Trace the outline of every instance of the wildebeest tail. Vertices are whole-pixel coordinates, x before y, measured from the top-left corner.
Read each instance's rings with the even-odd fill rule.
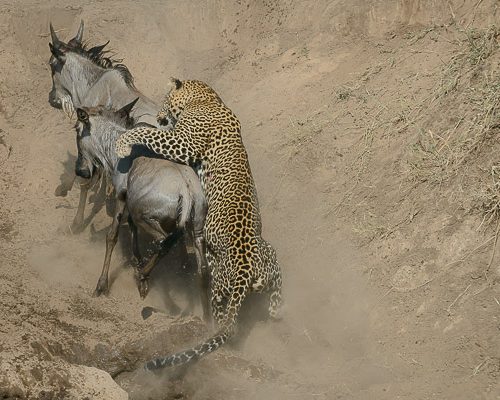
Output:
[[[178,227],[182,229],[185,227],[186,223],[191,216],[193,205],[193,198],[190,192],[185,187],[180,194],[178,206]]]

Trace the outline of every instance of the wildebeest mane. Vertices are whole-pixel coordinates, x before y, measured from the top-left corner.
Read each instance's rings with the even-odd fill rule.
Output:
[[[134,79],[128,67],[122,63],[123,59],[113,59],[114,53],[104,48],[108,45],[109,41],[101,45],[90,47],[88,43],[80,44],[71,40],[66,46],[67,50],[75,53],[81,55],[100,67],[106,69],[112,69],[118,71],[123,78],[125,82],[129,87],[134,88]]]

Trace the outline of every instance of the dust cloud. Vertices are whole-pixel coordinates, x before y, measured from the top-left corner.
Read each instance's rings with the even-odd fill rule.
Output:
[[[73,6],[64,1],[6,0],[0,6],[0,53],[3,60],[0,81],[0,182],[0,251],[3,257],[0,272],[0,371],[0,397],[11,399],[47,399],[74,398],[158,400],[163,399],[421,399],[426,398],[495,399],[498,373],[490,297],[484,300],[481,323],[466,317],[443,314],[443,301],[464,288],[451,279],[414,293],[393,290],[395,273],[412,261],[425,270],[427,259],[443,253],[437,244],[420,249],[421,239],[417,229],[388,237],[403,225],[391,218],[407,205],[402,201],[387,211],[379,193],[390,195],[402,191],[398,162],[410,144],[405,130],[398,136],[391,127],[400,121],[393,117],[380,141],[369,137],[383,112],[400,116],[402,104],[415,105],[439,79],[436,71],[450,48],[450,18],[488,25],[495,22],[493,2],[378,0],[286,1],[107,1],[84,0]],[[64,197],[54,195],[64,170],[70,171],[76,153],[74,125],[46,101],[51,87],[48,42],[49,21],[63,39],[69,39],[83,18],[85,25],[84,39],[92,46],[110,41],[110,47],[133,74],[137,88],[159,103],[170,76],[208,81],[240,119],[260,201],[265,237],[277,250],[284,277],[284,306],[281,321],[268,320],[266,296],[252,296],[243,309],[238,334],[228,345],[191,366],[154,375],[142,372],[143,361],[196,344],[211,332],[201,321],[194,277],[180,243],[153,274],[151,291],[144,302],[139,298],[134,279],[127,228],[124,224],[112,259],[109,296],[92,297],[104,260],[105,234],[111,221],[105,207],[99,210],[82,233],[75,235],[68,231],[78,203],[77,186]],[[141,314],[145,305],[160,310],[144,321]],[[416,225],[425,232],[437,220]],[[166,292],[173,296],[177,307],[168,306]],[[194,317],[187,306],[195,301]],[[400,83],[413,78],[414,86]],[[400,95],[405,101],[388,101]]]

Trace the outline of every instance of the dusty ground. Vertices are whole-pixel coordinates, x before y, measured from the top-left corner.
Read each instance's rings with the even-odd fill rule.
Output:
[[[4,0],[0,5],[0,319],[0,396],[9,399],[125,399],[226,399],[500,399],[500,257],[493,253],[498,212],[497,181],[499,118],[498,1],[426,0],[236,1],[112,1],[60,1]],[[72,168],[76,147],[71,122],[46,102],[50,88],[48,24],[51,20],[63,39],[75,33],[81,18],[86,22],[85,38],[95,45],[111,39],[111,46],[133,73],[138,88],[158,101],[170,75],[208,81],[241,119],[262,208],[265,236],[277,248],[284,273],[285,308],[283,322],[251,321],[249,315],[259,311],[258,301],[250,307],[239,340],[188,369],[160,377],[143,376],[133,370],[154,354],[167,353],[198,341],[208,333],[198,318],[180,318],[157,314],[143,322],[140,313],[144,305],[163,307],[162,294],[170,277],[158,276],[153,293],[142,303],[134,287],[125,234],[113,260],[113,285],[108,298],[91,298],[104,255],[103,236],[110,219],[102,209],[82,235],[71,235],[68,229],[79,198],[75,187],[66,198],[53,195],[63,173]]]

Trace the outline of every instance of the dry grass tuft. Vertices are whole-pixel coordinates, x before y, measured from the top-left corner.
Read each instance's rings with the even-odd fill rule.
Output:
[[[411,176],[414,180],[434,184],[441,184],[465,173],[471,160],[475,160],[484,148],[492,142],[492,138],[500,132],[499,110],[500,106],[500,85],[499,56],[498,52],[500,32],[496,25],[484,30],[471,29],[460,31],[460,38],[457,42],[458,50],[442,71],[442,77],[427,108],[428,120],[425,126],[420,126],[418,139],[414,145],[410,162]]]
[[[499,48],[500,30],[496,25],[485,29],[465,29],[459,31],[459,39],[455,40],[456,51],[442,70],[440,81],[436,86],[427,106],[423,107],[419,113],[427,115],[417,127],[417,139],[412,148],[408,162],[410,179],[415,184],[423,182],[434,186],[438,185],[447,192],[448,198],[453,198],[464,208],[483,216],[481,227],[488,227],[493,221],[500,221],[500,161],[497,156],[500,146],[496,136],[500,133],[500,60]]]
[[[495,220],[499,220],[500,216],[500,165],[493,165],[490,172],[491,178],[490,183],[484,186],[475,197],[476,208],[483,214],[483,224],[488,225]]]

